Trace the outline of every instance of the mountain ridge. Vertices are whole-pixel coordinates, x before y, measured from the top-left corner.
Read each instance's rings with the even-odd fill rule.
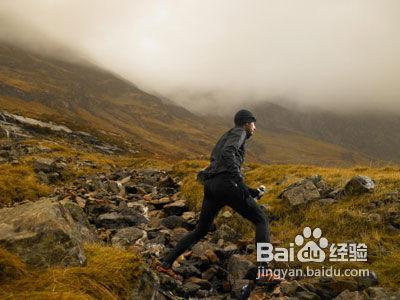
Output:
[[[76,64],[40,55],[3,43],[0,47],[0,109],[43,120],[67,125],[73,129],[87,131],[93,134],[122,143],[133,143],[138,145],[142,154],[151,155],[172,159],[193,158],[203,159],[208,156],[217,138],[233,125],[230,117],[200,116],[183,107],[177,105],[172,101],[164,101],[157,97],[143,91],[133,84],[124,79],[98,67]],[[263,128],[262,122],[258,122],[258,132],[249,142],[248,161],[274,163],[297,163],[331,165],[347,165],[368,163],[370,158],[363,154],[332,143],[327,143],[298,132],[275,132],[269,128]]]

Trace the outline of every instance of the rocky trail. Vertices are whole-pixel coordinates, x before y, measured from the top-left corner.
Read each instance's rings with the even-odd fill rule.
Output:
[[[54,266],[83,266],[86,262],[83,242],[93,242],[120,247],[140,253],[145,263],[147,278],[152,281],[150,292],[147,288],[136,290],[132,299],[236,299],[240,297],[241,288],[250,282],[242,277],[255,265],[256,260],[254,240],[246,240],[228,225],[232,216],[229,212],[224,212],[225,224],[214,229],[204,239],[183,255],[174,264],[172,269],[184,279],[179,281],[165,274],[157,273],[154,267],[156,263],[165,252],[172,248],[183,235],[195,227],[198,217],[198,213],[191,211],[180,194],[181,182],[165,171],[153,169],[134,170],[125,168],[118,168],[108,172],[82,176],[67,185],[56,187],[52,195],[35,202],[25,201],[0,210],[0,245],[13,253],[17,254],[30,266],[36,268]],[[377,286],[378,280],[375,274],[371,273],[369,277],[348,278],[344,279],[318,277],[306,281],[300,278],[291,278],[270,290],[257,286],[250,295],[251,299],[399,299],[400,295]],[[354,179],[343,189],[334,191],[317,176],[293,184],[281,193],[281,198],[290,205],[297,205],[309,201],[334,202],[346,193],[360,193],[374,188],[372,181],[361,177]],[[65,166],[62,161],[55,159],[38,159],[35,163],[35,170],[43,182],[50,182],[59,179]]]
[[[67,180],[70,171],[97,167],[97,162],[72,155],[68,157],[54,155],[54,150],[37,142],[27,143],[23,142],[33,138],[59,147],[58,138],[79,151],[112,155],[123,152],[118,147],[104,142],[85,132],[73,131],[67,127],[1,112],[0,117],[0,165],[20,166],[27,163],[31,165],[36,177],[40,183],[52,187],[53,193],[34,202],[27,199],[13,200],[0,210],[0,246],[17,255],[31,268],[85,266],[87,262],[84,243],[94,243],[118,247],[140,254],[145,270],[141,285],[133,290],[130,299],[239,299],[243,285],[251,283],[242,277],[257,263],[254,239],[246,239],[229,225],[235,218],[229,210],[221,214],[224,221],[219,227],[215,226],[206,237],[174,262],[173,269],[183,280],[177,280],[165,274],[157,272],[155,266],[161,257],[174,246],[184,234],[194,229],[199,216],[197,212],[191,211],[180,191],[182,182],[167,171],[156,169],[136,169],[111,166],[104,171],[79,176],[73,180]],[[374,272],[367,277],[338,278],[326,277],[303,278],[291,277],[271,290],[256,286],[248,299],[400,299],[400,294],[378,286],[379,281]],[[341,188],[330,187],[321,176],[317,175],[298,180],[281,191],[279,197],[284,205],[293,209],[300,209],[310,202],[318,202],[322,205],[327,206],[340,202],[343,198],[372,192],[375,188],[375,182],[366,176],[355,176]],[[384,220],[387,227],[397,235],[400,230],[400,215],[397,210],[382,214],[373,212],[386,205],[400,204],[399,192],[393,192],[385,198],[370,202],[365,210],[366,217],[373,222]],[[263,206],[271,221],[278,218]]]

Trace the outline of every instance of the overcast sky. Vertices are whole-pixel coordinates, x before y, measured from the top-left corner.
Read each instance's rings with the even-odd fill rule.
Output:
[[[147,91],[163,95],[193,110],[212,110],[232,104],[248,101],[279,101],[286,99],[300,105],[316,105],[329,109],[344,109],[362,106],[370,109],[383,108],[400,112],[400,0],[283,0],[176,0],[170,1],[146,0],[142,1],[126,0],[0,0],[0,17],[11,19],[20,27],[12,33],[12,38],[33,43],[36,47],[51,47],[39,39],[34,32],[41,32],[51,40],[66,45],[83,54],[98,64],[120,74]],[[10,36],[10,31],[3,26],[0,36]]]

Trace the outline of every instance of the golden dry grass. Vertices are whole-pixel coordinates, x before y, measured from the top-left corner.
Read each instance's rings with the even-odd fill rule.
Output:
[[[21,261],[19,257],[7,251],[0,247],[0,282],[17,279],[21,278],[27,275],[27,270],[25,264]]]
[[[51,190],[48,186],[39,183],[31,166],[27,165],[20,165],[2,164],[0,174],[0,207],[4,205],[27,200],[35,201],[41,197],[49,194]]]
[[[40,270],[33,270],[12,280],[8,274],[8,280],[4,280],[0,285],[0,299],[6,299],[104,299],[127,299],[132,291],[138,286],[139,279],[143,271],[143,266],[139,255],[119,248],[104,246],[97,244],[86,244],[85,249],[87,260],[87,265],[83,267],[51,268]],[[15,269],[20,264],[13,261]],[[0,255],[4,255],[5,251],[1,251]]]

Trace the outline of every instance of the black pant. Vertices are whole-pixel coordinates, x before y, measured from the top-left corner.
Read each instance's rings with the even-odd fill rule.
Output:
[[[187,234],[180,240],[176,246],[165,258],[163,263],[165,267],[170,267],[175,260],[185,251],[190,248],[208,233],[218,212],[226,205],[228,205],[242,216],[253,223],[256,228],[256,243],[263,242],[270,242],[268,223],[267,216],[252,198],[248,197],[244,191],[232,181],[227,174],[219,174],[213,178],[205,181],[204,190],[204,197],[200,217],[197,225],[195,229]]]

